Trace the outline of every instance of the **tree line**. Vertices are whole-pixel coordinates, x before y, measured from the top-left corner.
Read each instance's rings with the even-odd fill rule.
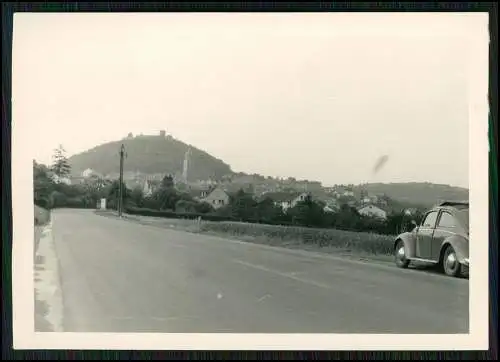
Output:
[[[410,216],[406,215],[403,211],[390,214],[385,220],[366,216],[359,214],[356,208],[343,204],[337,212],[324,212],[324,204],[312,199],[310,195],[302,201],[298,202],[295,206],[284,211],[281,207],[276,205],[269,197],[258,202],[251,194],[241,190],[231,197],[229,204],[215,211],[219,215],[225,216],[236,221],[271,224],[289,225],[316,228],[332,228],[363,232],[371,232],[392,235],[411,228],[411,220],[419,222],[421,217],[420,213]]]

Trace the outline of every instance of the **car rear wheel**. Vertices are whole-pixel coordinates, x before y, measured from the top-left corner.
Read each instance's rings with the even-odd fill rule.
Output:
[[[396,266],[400,268],[407,268],[410,262],[406,257],[405,248],[404,244],[402,241],[398,241],[394,250],[395,262]]]
[[[455,250],[450,244],[446,249],[443,255],[442,264],[444,273],[449,276],[456,277],[460,275],[462,270],[462,266],[458,259]]]

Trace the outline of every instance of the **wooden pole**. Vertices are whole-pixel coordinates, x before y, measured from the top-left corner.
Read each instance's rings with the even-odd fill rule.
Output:
[[[120,151],[120,167],[119,188],[118,210],[119,217],[122,217],[123,207],[123,173],[124,153],[124,146],[122,143]]]

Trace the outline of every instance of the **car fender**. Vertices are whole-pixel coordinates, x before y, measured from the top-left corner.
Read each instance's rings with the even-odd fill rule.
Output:
[[[440,262],[445,250],[448,245],[451,245],[455,251],[455,252],[460,263],[468,262],[469,256],[469,249],[468,245],[469,241],[463,237],[454,235],[447,238],[442,242],[440,252]]]
[[[405,248],[405,252],[406,258],[411,258],[415,256],[415,247],[416,245],[414,232],[406,232],[397,236],[394,242],[394,246],[393,247],[395,250],[397,242],[401,240],[404,244]]]

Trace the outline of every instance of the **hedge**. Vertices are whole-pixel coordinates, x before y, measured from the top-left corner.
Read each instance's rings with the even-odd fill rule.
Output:
[[[277,220],[263,219],[254,219],[242,220],[234,217],[203,213],[199,213],[177,212],[169,210],[162,210],[125,206],[124,212],[131,215],[135,215],[155,217],[179,219],[194,219],[201,218],[202,220],[211,221],[224,222],[222,221],[242,222],[256,224],[273,225],[291,226],[295,225],[291,222]]]
[[[143,208],[129,207],[124,208],[125,213],[132,215],[148,216],[153,217],[171,218],[180,219],[196,219],[200,217],[204,220],[211,221],[236,221],[236,219],[229,217],[217,215],[210,214],[192,213],[181,213],[172,211],[164,210],[159,210]]]

